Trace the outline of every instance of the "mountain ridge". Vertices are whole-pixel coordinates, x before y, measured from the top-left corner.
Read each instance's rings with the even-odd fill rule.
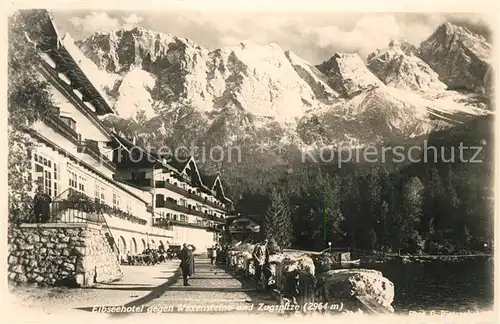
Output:
[[[141,28],[94,34],[77,44],[85,56],[94,63],[94,68],[110,75],[104,84],[99,85],[113,103],[119,117],[110,122],[110,127],[120,128],[120,119],[147,121],[145,125],[154,125],[160,128],[150,132],[149,138],[161,135],[166,140],[172,137],[182,137],[168,121],[176,110],[187,110],[193,124],[200,126],[197,137],[218,144],[226,145],[248,139],[258,140],[263,132],[280,141],[298,143],[305,147],[313,145],[355,146],[387,141],[394,136],[413,137],[461,123],[468,118],[489,113],[487,103],[479,98],[487,85],[483,74],[470,72],[485,60],[481,55],[469,65],[453,66],[435,72],[436,62],[446,60],[443,43],[450,39],[460,45],[458,50],[450,52],[454,55],[454,62],[464,62],[465,49],[477,36],[460,27],[451,34],[449,24],[443,24],[418,47],[407,42],[391,41],[387,49],[375,51],[365,62],[355,53],[336,53],[329,59],[317,65],[308,62],[289,50],[283,50],[278,44],[256,45],[242,43],[238,46],[209,51],[190,40]],[[457,74],[474,78],[474,87],[461,92],[448,89],[456,87]],[[478,47],[489,48],[487,43]]]

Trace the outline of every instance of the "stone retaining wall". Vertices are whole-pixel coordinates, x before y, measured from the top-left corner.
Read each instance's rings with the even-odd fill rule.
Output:
[[[9,266],[8,273],[9,282],[13,284],[36,284],[42,286],[91,286],[97,283],[102,283],[114,281],[121,279],[123,275],[116,256],[111,249],[104,236],[101,226],[83,223],[79,224],[49,224],[23,224],[13,229],[8,238],[9,250],[8,262]]]

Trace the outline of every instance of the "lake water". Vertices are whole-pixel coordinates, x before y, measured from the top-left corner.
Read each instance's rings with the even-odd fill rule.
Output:
[[[363,268],[368,268],[380,270],[384,276],[393,282],[395,287],[395,295],[393,305],[397,313],[407,313],[411,311],[463,311],[492,310],[494,300],[494,287],[493,283],[494,269],[494,262],[489,257],[482,257],[475,260],[460,261],[456,262],[448,261],[434,261],[427,263],[408,263],[394,262],[361,266]]]

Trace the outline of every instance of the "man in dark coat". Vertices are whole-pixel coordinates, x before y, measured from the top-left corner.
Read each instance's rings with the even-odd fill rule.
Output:
[[[186,286],[190,286],[188,282],[188,278],[194,274],[194,258],[193,253],[196,249],[193,245],[189,245],[185,243],[184,242],[182,250],[180,251],[179,256],[181,263],[180,262],[180,267],[182,271],[183,279],[183,285]],[[193,249],[189,249],[190,246]]]
[[[39,186],[37,191],[34,197],[34,214],[36,223],[47,223],[50,218],[50,204],[52,200],[49,195],[44,192],[42,186]]]

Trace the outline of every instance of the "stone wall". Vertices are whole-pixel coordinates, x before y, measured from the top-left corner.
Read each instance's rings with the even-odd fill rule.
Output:
[[[8,262],[9,266],[8,273],[9,282],[15,284],[37,284],[41,286],[91,286],[96,283],[104,283],[121,279],[123,275],[116,256],[112,251],[104,236],[100,225],[86,224],[52,224],[23,224],[13,229],[8,238],[9,250]]]

